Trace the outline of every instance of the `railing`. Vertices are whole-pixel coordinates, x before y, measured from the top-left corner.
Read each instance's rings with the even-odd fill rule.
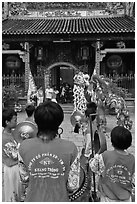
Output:
[[[127,90],[129,97],[135,97],[135,75],[115,75],[111,76],[113,75],[108,75],[109,80],[110,79],[115,83],[116,83],[118,87],[123,87],[121,88],[127,89]]]
[[[3,87],[7,87],[8,86],[12,83],[16,84],[16,86],[20,86],[24,87],[25,83],[25,76],[23,75],[17,75],[19,76],[15,75],[3,75],[2,78],[2,85]]]
[[[2,78],[2,85],[3,87],[7,87],[12,83],[13,83],[18,87],[26,88],[25,87],[25,75],[3,75]],[[43,86],[44,82],[44,77],[40,75],[34,75],[34,79],[35,83],[38,88],[41,86]]]
[[[118,76],[120,75],[110,76],[109,74],[108,78],[109,78],[119,86],[117,87],[121,87],[128,90],[129,96],[130,97],[135,97],[135,76],[133,75],[126,75],[122,76],[124,75]],[[12,76],[14,75],[8,76],[10,75],[3,75],[2,80],[2,86],[5,87],[9,86],[12,82],[13,83],[17,86],[15,87],[19,87],[20,89],[24,89],[25,87],[25,76],[23,75],[18,75],[18,76],[16,75]],[[34,75],[34,79],[35,83],[38,88],[41,86],[44,88],[43,85],[44,87],[44,77],[40,75]]]

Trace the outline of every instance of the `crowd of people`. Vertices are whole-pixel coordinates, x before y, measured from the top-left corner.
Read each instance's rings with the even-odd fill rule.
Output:
[[[65,81],[62,85],[61,83],[60,90],[57,90],[56,85],[50,86],[48,85],[45,90],[45,95],[43,90],[41,86],[38,90],[34,91],[32,91],[30,96],[28,96],[28,103],[32,103],[36,106],[37,106],[41,103],[45,101],[50,100],[55,102],[59,102],[63,104],[66,103],[72,103],[73,101],[73,92],[71,86],[66,82]]]
[[[64,119],[64,113],[61,107],[58,103],[51,100],[46,100],[45,102],[41,103],[36,107],[32,104],[27,106],[25,110],[27,115],[26,121],[33,123],[37,126],[37,133],[35,137],[22,140],[20,143],[15,139],[14,135],[17,125],[17,113],[13,110],[4,108],[2,114],[2,125],[3,129],[2,136],[2,159],[4,170],[4,202],[70,202],[69,191],[74,192],[79,189],[80,174],[78,170],[80,165],[79,162],[79,153],[77,147],[73,142],[60,138],[59,133],[59,129]],[[129,202],[133,200],[135,185],[135,157],[126,150],[132,145],[132,136],[130,131],[124,127],[120,126],[116,126],[111,132],[111,142],[114,149],[110,151],[107,148],[106,140],[101,125],[97,128],[95,122],[96,116],[96,105],[93,101],[87,104],[83,121],[85,125],[84,133],[83,135],[85,142],[82,152],[83,155],[87,160],[90,171],[95,175],[96,191],[100,202]],[[93,135],[97,137],[98,144],[94,153],[92,142],[96,143],[90,137],[90,125],[91,119],[93,124]],[[91,178],[90,188],[91,192],[95,185]]]
[[[50,100],[56,102],[57,102],[57,95],[59,92],[60,91],[56,90],[56,86],[53,86],[51,87],[48,85],[45,90],[45,95],[41,86],[38,90],[34,91],[31,92],[31,95],[28,96],[28,103],[30,103],[34,105],[35,107],[38,106],[39,106],[39,104],[44,102],[44,100],[46,101]]]

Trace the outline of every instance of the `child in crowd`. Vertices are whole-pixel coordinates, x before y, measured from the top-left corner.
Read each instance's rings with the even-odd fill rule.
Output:
[[[25,109],[27,116],[26,120],[24,121],[28,121],[34,123],[35,123],[34,120],[34,116],[35,106],[33,104],[29,104],[31,105],[28,105]]]
[[[3,109],[2,116],[2,124],[3,128],[2,137],[2,161],[4,169],[4,201],[7,202],[13,202],[18,200],[19,199],[19,195],[20,183],[19,177],[18,158],[18,146],[16,142],[13,137],[12,133],[12,129],[16,127],[17,121],[17,114],[14,110],[10,109]]]
[[[112,145],[115,149],[111,151],[104,151],[101,155],[97,154],[89,161],[89,165],[92,171],[99,175],[98,191],[100,195],[100,202],[131,202],[132,200],[132,195],[134,195],[135,179],[135,157],[126,150],[131,146],[132,140],[132,136],[130,131],[125,128],[121,126],[116,126],[111,132],[111,141]]]

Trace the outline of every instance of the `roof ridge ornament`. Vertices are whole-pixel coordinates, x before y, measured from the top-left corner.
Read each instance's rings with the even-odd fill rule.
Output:
[[[120,41],[116,43],[116,46],[121,49],[127,48],[126,47],[125,42],[121,41]]]
[[[10,48],[10,44],[6,43],[3,43],[2,46],[2,50],[9,50]]]

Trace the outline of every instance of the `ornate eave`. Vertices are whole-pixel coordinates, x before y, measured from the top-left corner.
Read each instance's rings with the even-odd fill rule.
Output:
[[[43,19],[39,18],[31,19],[8,19],[2,22],[2,35],[24,35],[22,34],[29,35],[38,35],[59,34],[99,34],[97,33],[104,34],[114,34],[119,33],[117,34],[126,33],[134,33],[135,31],[135,23],[131,18],[124,16],[126,17],[110,17],[78,18],[53,18]]]

